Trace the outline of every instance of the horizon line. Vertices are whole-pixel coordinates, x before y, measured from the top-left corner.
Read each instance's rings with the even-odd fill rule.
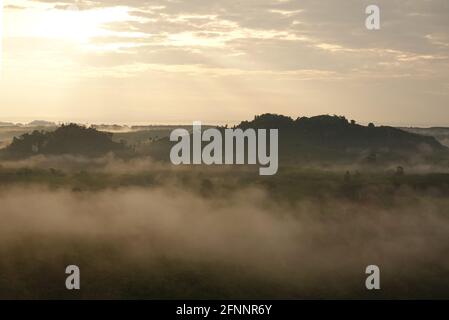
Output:
[[[199,120],[183,121],[155,121],[151,122],[147,121],[97,121],[99,120],[88,121],[79,119],[65,120],[55,120],[53,119],[36,117],[36,118],[27,117],[22,120],[16,119],[17,120],[0,119],[0,127],[7,127],[7,125],[1,125],[1,123],[10,124],[16,126],[32,126],[31,123],[35,121],[39,121],[51,123],[59,126],[63,124],[67,124],[72,123],[89,126],[95,125],[99,126],[103,125],[108,126],[113,126],[115,125],[124,127],[143,126],[191,126],[194,121],[201,121],[204,126],[223,126],[227,125],[230,126],[237,125],[243,121],[251,121],[254,119],[244,120],[237,120],[225,121],[221,120],[215,121],[207,121],[207,122]],[[425,129],[436,128],[449,128],[449,124],[423,123],[419,123],[391,122],[360,121],[356,121],[357,124],[366,126],[371,122],[378,126],[387,126],[399,128],[421,128]],[[289,116],[295,121],[296,118]],[[305,116],[309,118],[315,116]],[[350,121],[352,120],[346,117]]]

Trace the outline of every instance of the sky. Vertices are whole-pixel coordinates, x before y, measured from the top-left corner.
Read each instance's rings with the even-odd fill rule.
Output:
[[[343,115],[358,122],[407,126],[449,126],[449,0],[172,0],[0,0],[3,5],[1,18],[2,50],[0,65],[0,121],[26,122],[37,119],[66,122],[135,124],[142,123],[190,123],[194,121],[219,124],[239,122],[267,112],[288,115],[294,117],[332,114]],[[380,7],[381,30],[368,30],[365,26],[365,7],[373,3]]]

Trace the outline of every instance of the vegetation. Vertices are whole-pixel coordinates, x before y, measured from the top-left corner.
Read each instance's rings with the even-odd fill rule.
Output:
[[[393,127],[381,126],[377,127],[373,124],[366,126],[356,124],[354,120],[348,121],[345,117],[324,115],[309,118],[302,117],[295,120],[286,116],[271,114],[258,115],[251,121],[244,121],[235,127],[245,130],[249,128],[260,129],[279,129],[279,158],[281,163],[293,165],[312,163],[325,165],[340,164],[356,164],[363,163],[369,165],[399,164],[403,165],[408,164],[424,163],[429,164],[449,165],[449,148],[443,145],[434,138],[404,131]],[[158,160],[168,161],[169,150],[173,144],[167,138],[157,140],[147,148],[147,154]]]
[[[155,162],[147,155],[167,156],[170,145],[166,134],[173,128],[145,128],[145,131],[109,133],[73,124],[61,126],[53,131],[40,129],[16,138],[5,150],[0,165],[0,298],[34,299],[38,298],[191,299],[401,298],[446,298],[449,293],[449,268],[447,235],[449,231],[449,173],[445,164],[447,149],[434,139],[388,127],[362,126],[337,115],[294,119],[283,116],[269,114],[238,124],[239,128],[279,128],[280,169],[275,176],[259,176],[257,166],[173,166],[169,163]],[[382,290],[373,292],[365,289],[365,267],[371,264],[380,265]],[[76,263],[81,269],[81,291],[70,291],[65,288],[65,266]],[[419,158],[426,166],[414,165],[410,158]]]
[[[93,128],[88,128],[75,124],[63,125],[53,131],[40,131],[36,130],[31,133],[26,133],[19,137],[14,137],[13,141],[4,151],[4,156],[14,158],[22,158],[37,155],[57,155],[68,154],[92,157],[96,157],[104,155],[110,152],[121,154],[125,153],[127,149],[123,143],[113,142],[111,133],[101,132]]]

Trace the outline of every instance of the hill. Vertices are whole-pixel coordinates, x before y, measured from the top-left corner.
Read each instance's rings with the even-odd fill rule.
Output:
[[[370,164],[390,162],[420,162],[433,163],[449,160],[449,149],[444,146],[433,137],[421,135],[386,126],[376,127],[373,123],[366,126],[358,124],[354,121],[348,121],[345,117],[339,116],[322,115],[313,117],[300,117],[296,119],[282,115],[270,114],[264,114],[255,117],[252,121],[244,121],[235,127],[244,130],[251,128],[256,129],[279,129],[279,157],[283,164],[316,162],[329,164],[336,163],[366,163]],[[155,159],[168,160],[168,150],[172,144],[167,137],[153,143],[149,152]]]
[[[12,143],[3,150],[2,156],[9,158],[22,158],[40,154],[47,155],[57,155],[68,154],[95,157],[103,155],[112,152],[119,154],[128,151],[124,143],[114,142],[111,133],[101,132],[93,128],[89,128],[74,124],[60,126],[55,131],[43,131],[35,130],[31,133],[26,133],[18,137],[14,137]]]

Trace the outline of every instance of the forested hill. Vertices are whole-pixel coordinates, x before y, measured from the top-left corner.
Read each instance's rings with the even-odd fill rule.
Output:
[[[93,128],[89,128],[75,124],[63,125],[53,131],[40,131],[36,130],[31,133],[26,133],[18,137],[14,137],[12,143],[2,151],[2,157],[11,158],[22,158],[40,154],[45,155],[58,155],[67,154],[94,157],[101,156],[111,152],[122,153],[127,151],[127,147],[123,143],[113,142],[111,133],[101,132]]]
[[[371,123],[367,126],[358,124],[354,121],[349,121],[345,117],[324,115],[312,117],[300,117],[296,119],[280,115],[266,114],[255,117],[252,121],[241,122],[237,127],[242,129],[255,128],[279,128],[279,138],[280,152],[287,158],[319,160],[345,159],[359,161],[375,162],[379,160],[404,160],[417,157],[435,160],[441,160],[449,155],[449,149],[444,146],[433,137],[410,133],[390,126],[376,126]]]
[[[348,121],[345,117],[324,115],[312,117],[302,117],[295,120],[289,117],[279,115],[265,114],[260,116],[256,116],[254,120],[241,122],[237,127],[244,129],[251,128],[277,128],[281,130],[284,135],[283,139],[292,139],[292,143],[301,142],[312,145],[323,146],[334,148],[346,147],[367,148],[397,148],[407,150],[414,149],[419,150],[425,145],[435,151],[442,150],[446,148],[433,137],[416,134],[392,127],[386,126],[381,126],[377,127],[372,123],[367,126],[356,124],[355,121]]]
[[[407,132],[396,128],[371,124],[364,126],[340,116],[323,115],[312,117],[302,117],[295,119],[285,116],[273,114],[264,114],[255,117],[252,121],[244,121],[235,127],[245,130],[250,128],[259,129],[279,129],[279,160],[284,164],[316,162],[332,164],[336,162],[357,163],[383,163],[392,161],[401,163],[413,161],[439,163],[449,161],[449,149],[438,142],[435,138]],[[168,161],[169,149],[173,144],[168,138],[158,140],[150,146],[149,154],[156,159]]]

